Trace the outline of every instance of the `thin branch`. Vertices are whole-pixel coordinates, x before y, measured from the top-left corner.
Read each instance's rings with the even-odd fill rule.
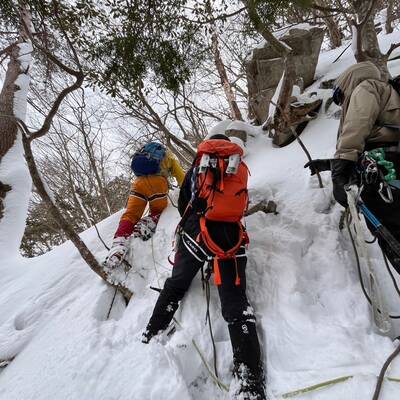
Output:
[[[73,54],[76,63],[80,71],[82,72],[82,68],[77,52],[65,30],[63,23],[60,18],[59,16],[58,9],[58,4],[57,2],[53,0],[52,2],[54,7],[55,15],[60,28],[61,32]]]
[[[388,51],[385,55],[386,59],[387,57],[388,59],[394,50],[400,47],[400,41],[399,43],[391,44],[391,45]]]
[[[312,8],[316,10],[326,12],[338,12],[348,14],[353,14],[353,11],[352,11],[348,9],[339,7],[340,8],[321,6],[317,4],[313,3],[311,4],[311,8]]]
[[[49,130],[51,126],[53,120],[58,111],[61,104],[67,95],[80,88],[84,80],[84,75],[82,72],[78,72],[77,75],[74,74],[77,78],[74,84],[62,90],[54,102],[52,107],[46,117],[41,128],[29,136],[29,142],[40,137],[45,135]]]
[[[242,12],[246,10],[246,6],[241,8],[231,13],[227,14],[222,14],[212,18],[201,20],[193,20],[184,16],[182,18],[187,21],[193,23],[199,24],[202,25],[206,25],[220,20],[224,20],[242,13]],[[194,9],[189,9],[192,10]]]
[[[259,32],[263,37],[282,57],[286,57],[291,51],[291,49],[285,45],[275,37],[272,33],[265,25],[261,19],[258,13],[256,5],[254,0],[241,0],[246,5],[248,12],[249,17],[253,24],[257,32]]]

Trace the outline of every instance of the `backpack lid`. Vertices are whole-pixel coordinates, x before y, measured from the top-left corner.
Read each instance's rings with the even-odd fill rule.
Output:
[[[226,158],[234,154],[238,154],[243,157],[243,149],[238,145],[229,141],[222,139],[210,139],[202,142],[198,147],[198,156],[200,157],[204,154],[208,154]]]

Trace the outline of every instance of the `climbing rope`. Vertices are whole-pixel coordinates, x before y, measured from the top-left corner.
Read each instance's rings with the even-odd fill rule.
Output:
[[[205,276],[202,267],[202,278],[203,290],[205,291],[206,299],[206,324],[208,321],[209,330],[212,343],[213,351],[214,370],[216,378],[219,378],[218,374],[217,365],[217,355],[216,346],[214,338],[211,320],[210,313],[210,280],[212,269],[210,263],[208,261]]]
[[[284,399],[296,397],[325,388],[331,386],[338,385],[336,384],[342,383],[355,377],[357,375],[348,375],[325,381],[306,387],[289,392],[285,393],[280,396]],[[383,370],[383,375],[391,361],[400,353],[400,345],[396,350],[389,358],[382,369],[380,376],[378,378],[378,383]],[[391,382],[400,383],[400,378],[386,377],[382,376],[382,381],[385,379]],[[372,400],[377,400],[379,399],[374,397]]]
[[[303,388],[283,394],[282,397],[284,399],[298,396],[327,387],[328,386],[335,385],[339,383],[344,382],[354,377],[351,375],[349,376],[345,376],[330,380],[326,381]]]
[[[377,400],[379,399],[379,395],[382,387],[385,374],[389,366],[394,359],[399,353],[400,355],[400,342],[399,340],[399,344],[395,351],[388,357],[383,366],[378,377],[378,379],[375,390],[374,395],[372,400]],[[400,336],[395,339],[400,339]]]
[[[347,214],[345,218],[347,228],[350,238],[355,256],[359,279],[362,291],[369,304],[372,306],[372,302],[371,299],[366,290],[362,275],[361,269],[361,265],[359,255],[356,246],[355,241],[350,228],[350,215],[348,211],[349,210],[346,210],[346,214]],[[400,319],[400,315],[392,315],[388,314],[391,319]],[[378,312],[381,313],[381,310],[378,309]]]

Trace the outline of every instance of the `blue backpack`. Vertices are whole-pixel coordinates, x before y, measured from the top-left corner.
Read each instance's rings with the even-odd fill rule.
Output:
[[[160,173],[160,165],[166,154],[166,148],[162,144],[155,142],[149,142],[133,155],[131,165],[132,170],[136,176],[154,175]]]

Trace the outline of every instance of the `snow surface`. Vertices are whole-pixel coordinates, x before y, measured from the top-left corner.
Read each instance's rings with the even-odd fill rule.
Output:
[[[119,275],[136,294],[126,309],[118,295],[110,319],[106,319],[114,291],[106,286],[84,263],[70,241],[35,259],[2,260],[0,267],[0,360],[15,359],[0,374],[0,400],[111,400],[228,399],[227,395],[214,385],[191,342],[193,337],[212,365],[212,348],[205,320],[206,305],[199,276],[195,279],[176,316],[184,327],[169,338],[161,337],[148,345],[140,343],[140,336],[148,320],[158,294],[149,289],[150,285],[160,287],[172,271],[168,261],[174,229],[178,220],[177,210],[171,205],[161,217],[156,235],[149,242],[132,239],[130,260],[134,268],[127,276],[122,270]],[[363,400],[372,398],[377,376],[384,361],[395,347],[390,338],[378,334],[372,324],[369,308],[361,292],[348,235],[338,229],[341,208],[332,201],[329,174],[323,176],[325,188],[319,189],[316,180],[303,168],[306,158],[296,142],[282,149],[273,148],[270,139],[253,127],[247,146],[246,162],[251,170],[250,191],[253,202],[263,199],[274,200],[278,205],[279,215],[257,213],[247,218],[246,222],[251,241],[248,266],[248,295],[257,316],[260,339],[268,372],[268,389],[278,400],[286,392],[346,375],[355,375],[348,381],[297,397],[301,399],[336,400]],[[321,111],[319,118],[310,122],[301,137],[314,158],[331,157],[334,153],[338,121]],[[211,311],[221,380],[229,385],[231,381],[232,356],[227,327],[222,318],[216,289],[212,286]],[[317,81],[310,89],[326,99],[330,91],[317,89],[321,80],[334,78],[354,61],[350,51],[337,63],[331,64],[343,48],[322,54],[317,71]],[[387,276],[377,247],[372,245],[374,259],[385,289],[385,298],[394,314],[399,308],[399,302]],[[100,261],[107,254],[93,228],[80,235]],[[120,216],[120,212],[97,225],[102,237],[110,242]],[[399,400],[400,383],[385,381],[380,400]],[[400,378],[400,359],[396,359],[389,368],[388,376]],[[400,334],[400,327],[397,323],[391,333],[391,338]],[[383,36],[384,46],[397,36]],[[400,62],[394,62],[392,73],[399,70]]]

